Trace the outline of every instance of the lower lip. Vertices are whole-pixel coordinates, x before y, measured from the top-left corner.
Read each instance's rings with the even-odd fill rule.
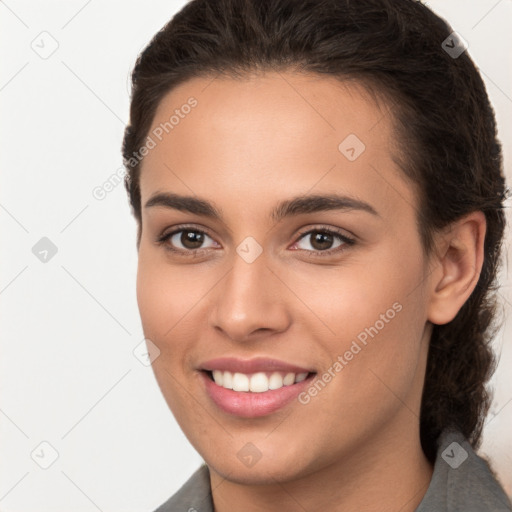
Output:
[[[282,408],[296,398],[310,383],[315,374],[310,374],[305,380],[288,386],[284,386],[278,389],[259,393],[255,392],[239,392],[228,389],[218,385],[210,378],[207,372],[201,371],[207,393],[214,403],[222,410],[227,413],[246,418],[253,418],[268,415]]]

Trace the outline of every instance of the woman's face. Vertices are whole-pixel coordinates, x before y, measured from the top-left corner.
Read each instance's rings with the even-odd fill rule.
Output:
[[[392,158],[393,137],[389,110],[379,107],[354,84],[342,84],[330,78],[283,73],[240,79],[195,78],[172,90],[158,106],[141,172],[142,224],[137,284],[137,297],[145,336],[161,351],[152,364],[165,399],[190,442],[214,471],[234,481],[257,483],[289,480],[315,472],[337,462],[377,457],[382,444],[418,436],[419,412],[429,335],[428,321],[429,273],[416,224],[418,199]]]

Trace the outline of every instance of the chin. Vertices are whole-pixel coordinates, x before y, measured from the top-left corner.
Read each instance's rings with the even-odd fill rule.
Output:
[[[234,462],[228,462],[224,459],[220,460],[217,458],[206,460],[208,467],[216,472],[222,477],[231,482],[243,485],[274,485],[278,482],[282,483],[295,480],[308,474],[308,471],[304,468],[298,467],[296,461],[284,460],[264,461],[262,457],[253,467],[246,467],[237,460]]]

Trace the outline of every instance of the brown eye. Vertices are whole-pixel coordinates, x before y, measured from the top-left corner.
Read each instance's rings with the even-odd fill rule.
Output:
[[[298,247],[299,249],[308,251],[319,252],[335,252],[346,245],[352,245],[355,241],[342,234],[329,229],[314,229],[302,234],[299,240],[295,245],[299,245],[303,241],[307,241],[312,249],[311,250],[307,247]]]
[[[330,249],[332,245],[334,240],[334,236],[326,233],[320,232],[313,232],[310,236],[311,244],[314,249],[319,250],[325,250]],[[311,235],[314,233],[314,236]]]
[[[189,230],[182,230],[179,239],[180,243],[187,249],[197,249],[201,246],[204,241],[205,234],[201,232]]]
[[[157,238],[157,243],[165,246],[166,249],[175,253],[186,255],[196,255],[199,251],[203,252],[208,249],[213,247],[217,247],[219,245],[206,233],[199,229],[188,227],[181,227],[181,228],[162,235]],[[210,245],[203,245],[210,239]]]

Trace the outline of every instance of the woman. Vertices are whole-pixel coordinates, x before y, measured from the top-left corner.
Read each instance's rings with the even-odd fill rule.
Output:
[[[137,246],[139,254],[137,297],[148,348],[157,354],[152,364],[163,395],[186,436],[206,462],[159,511],[332,510],[401,511],[512,510],[511,505],[486,462],[476,454],[490,400],[485,388],[494,364],[490,344],[495,307],[492,293],[503,237],[505,185],[494,117],[485,88],[460,36],[422,4],[409,0],[314,0],[195,0],[186,5],[153,39],[139,57],[133,72],[130,123],[125,132],[123,155],[128,172],[126,186],[138,227]]]

